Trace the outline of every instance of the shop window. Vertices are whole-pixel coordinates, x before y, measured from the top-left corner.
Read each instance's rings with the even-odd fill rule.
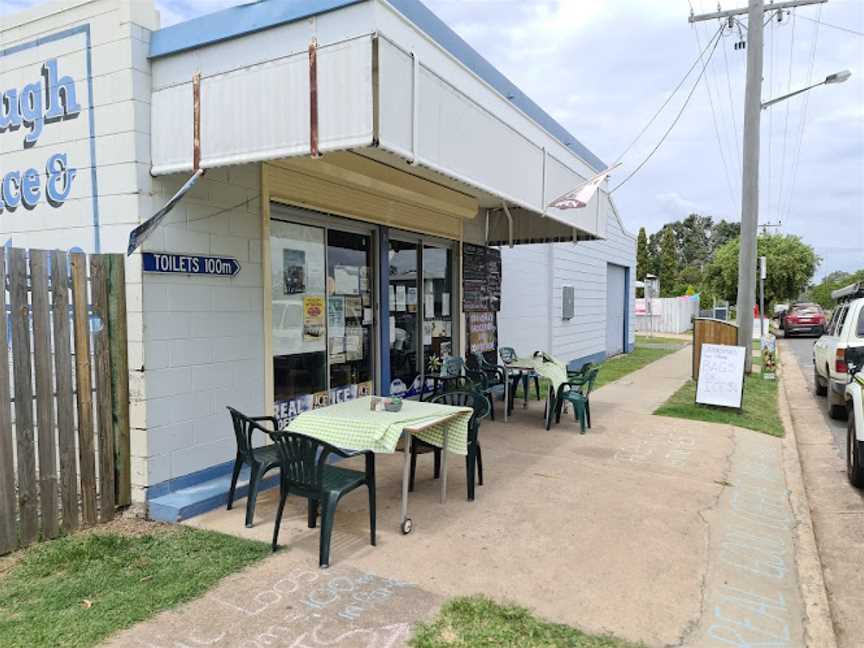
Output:
[[[333,227],[274,220],[271,224],[272,334],[275,415],[282,426],[303,411],[369,394],[373,391],[375,335],[374,328],[374,310],[373,239],[371,233],[352,232]]]

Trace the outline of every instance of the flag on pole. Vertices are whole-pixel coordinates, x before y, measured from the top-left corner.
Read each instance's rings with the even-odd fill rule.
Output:
[[[606,179],[621,163],[617,163],[594,176],[586,182],[575,189],[553,200],[548,206],[554,208],[563,210],[584,208],[590,201],[600,186]]]

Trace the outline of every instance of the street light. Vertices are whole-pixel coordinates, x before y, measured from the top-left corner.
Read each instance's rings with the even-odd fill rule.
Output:
[[[768,101],[761,104],[763,110],[774,104],[812,89],[823,85],[836,84],[845,82],[851,77],[851,73],[848,69],[828,75],[824,80],[812,85],[793,92]]]

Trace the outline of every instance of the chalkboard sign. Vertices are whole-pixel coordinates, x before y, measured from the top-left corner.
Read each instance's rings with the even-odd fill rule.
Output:
[[[696,396],[696,403],[701,404],[712,405],[740,409],[742,403],[745,360],[746,349],[738,346],[707,344],[702,344]]]
[[[496,312],[500,310],[501,296],[501,260],[500,251],[494,248],[469,244],[464,244],[462,257],[463,265],[463,311],[468,312]]]

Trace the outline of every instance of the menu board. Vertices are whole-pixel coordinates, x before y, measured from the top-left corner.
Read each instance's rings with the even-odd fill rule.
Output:
[[[462,260],[463,264],[463,311],[468,312],[496,312],[500,310],[501,298],[501,260],[500,251],[494,248],[469,244],[463,244]]]
[[[710,344],[702,344],[696,398],[696,403],[741,409],[743,393],[743,386],[746,348],[737,346]]]

